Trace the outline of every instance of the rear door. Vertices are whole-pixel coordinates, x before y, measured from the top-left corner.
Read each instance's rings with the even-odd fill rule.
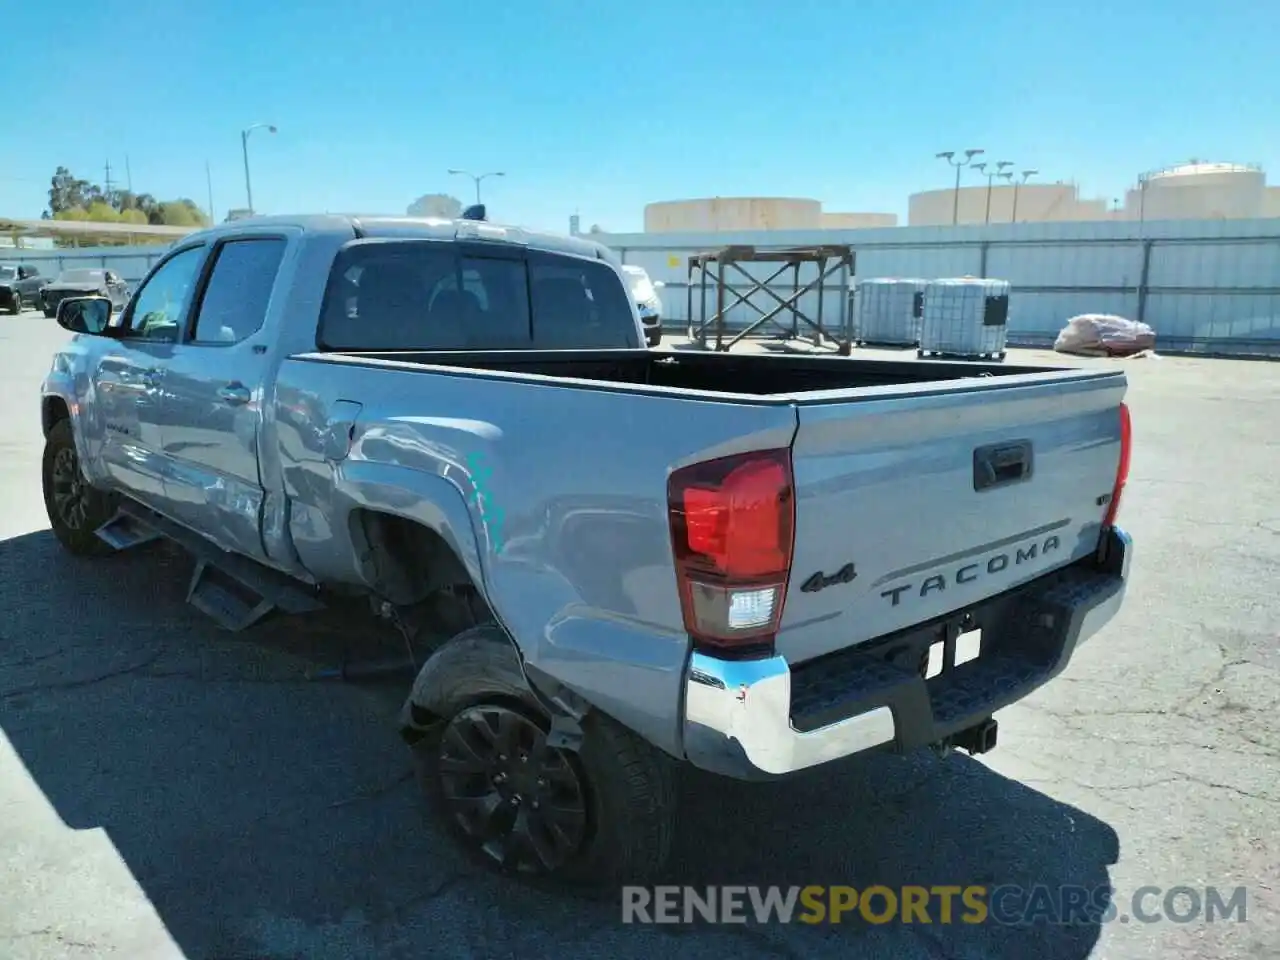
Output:
[[[264,327],[275,284],[289,241],[282,235],[234,236],[216,243],[182,341],[165,367],[161,390],[164,415],[161,436],[166,478],[166,514],[204,533],[225,548],[265,560],[266,555],[261,536],[263,489],[259,474],[257,441],[261,420],[262,394],[269,358]]]
[[[883,398],[800,403],[793,453],[796,493],[796,526],[793,565],[777,648],[795,663],[960,610],[1089,554],[1096,548],[1120,453],[1119,405],[1126,389],[1123,375],[1067,373],[973,381],[979,385],[884,393]]]

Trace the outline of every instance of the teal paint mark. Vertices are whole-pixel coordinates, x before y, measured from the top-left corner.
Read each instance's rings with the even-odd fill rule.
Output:
[[[484,527],[493,552],[501,552],[504,542],[502,528],[505,515],[501,507],[497,504],[492,496],[489,481],[494,473],[486,455],[482,453],[469,455],[466,462],[471,478],[471,492],[469,500],[476,510]]]

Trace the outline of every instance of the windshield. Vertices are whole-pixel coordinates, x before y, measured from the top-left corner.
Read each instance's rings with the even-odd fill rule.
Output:
[[[0,280],[13,280],[16,276],[16,268],[12,266],[0,266]]]
[[[648,301],[656,297],[656,291],[647,273],[643,268],[632,265],[623,265],[622,269],[632,296],[638,302]]]
[[[59,282],[70,283],[101,283],[104,279],[104,271],[95,269],[74,269],[63,272],[59,277]]]

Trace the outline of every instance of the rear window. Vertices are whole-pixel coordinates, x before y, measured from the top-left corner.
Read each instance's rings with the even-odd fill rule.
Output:
[[[59,277],[59,281],[69,283],[102,283],[105,278],[105,271],[97,269],[73,269],[62,272]]]
[[[317,342],[322,349],[355,351],[424,350],[576,349],[639,347],[639,341],[626,290],[613,268],[600,261],[515,248],[433,241],[396,241],[356,241],[340,251],[331,273]]]

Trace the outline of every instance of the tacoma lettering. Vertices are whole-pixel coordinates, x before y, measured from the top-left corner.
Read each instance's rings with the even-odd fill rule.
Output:
[[[997,553],[982,561],[966,564],[947,574],[933,574],[918,583],[910,582],[881,591],[881,596],[890,599],[891,605],[896,606],[900,604],[902,595],[913,592],[923,599],[931,594],[945,591],[949,585],[960,585],[974,582],[985,574],[992,575],[1003,572],[1011,565],[1016,566],[1033,561],[1061,548],[1060,537],[1053,535],[1043,540],[1019,547],[1012,553]]]

